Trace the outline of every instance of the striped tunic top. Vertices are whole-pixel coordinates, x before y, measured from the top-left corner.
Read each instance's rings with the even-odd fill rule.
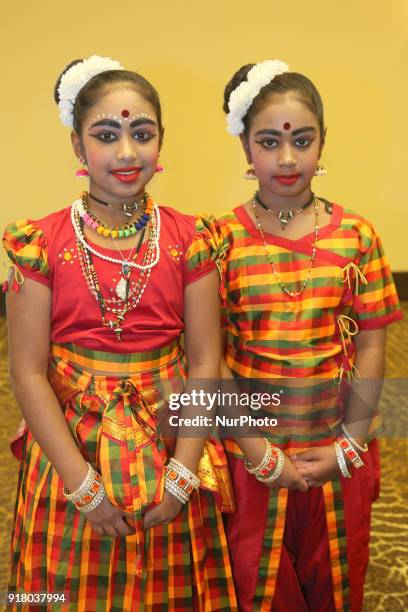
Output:
[[[402,318],[393,279],[378,236],[370,222],[351,211],[327,202],[326,209],[331,214],[330,223],[319,230],[316,255],[309,281],[301,295],[294,297],[288,296],[282,289],[271,267],[260,232],[242,204],[217,220],[217,250],[220,257],[223,281],[222,294],[225,317],[226,338],[225,359],[235,377],[256,380],[262,386],[262,379],[278,378],[276,389],[284,388],[282,377],[294,387],[309,380],[309,391],[293,397],[285,391],[287,401],[273,413],[282,417],[278,442],[285,446],[296,437],[299,443],[326,438],[327,430],[339,419],[339,387],[332,382],[350,379],[354,372],[354,336],[360,330],[374,330]],[[267,248],[280,278],[290,291],[298,291],[307,275],[314,239],[314,232],[297,240],[265,233]],[[302,431],[295,425],[294,419],[302,423]]]

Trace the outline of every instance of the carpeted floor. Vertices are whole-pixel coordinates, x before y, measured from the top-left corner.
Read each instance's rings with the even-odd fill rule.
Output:
[[[408,448],[407,440],[408,392],[408,304],[404,304],[405,320],[389,328],[387,352],[387,376],[384,387],[381,404],[386,424],[386,432],[381,440],[382,462],[382,486],[381,495],[373,510],[370,564],[366,583],[365,612],[406,612],[408,608]],[[3,318],[0,322],[0,381],[1,393],[0,408],[2,416],[0,430],[0,592],[6,590],[7,580],[8,551],[17,476],[17,463],[9,454],[8,443],[18,427],[20,416],[8,384],[6,328]]]

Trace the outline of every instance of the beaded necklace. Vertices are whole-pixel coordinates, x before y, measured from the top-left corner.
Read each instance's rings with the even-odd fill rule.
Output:
[[[121,260],[104,255],[87,243],[81,229],[79,212],[82,202],[80,198],[71,205],[71,220],[76,237],[81,243],[87,251],[104,260],[114,263],[122,264]],[[154,245],[155,255],[154,259],[148,264],[139,264],[134,261],[127,263],[132,268],[143,269],[152,268],[156,266],[160,259],[160,252],[159,243],[161,223],[160,215],[160,211],[157,205],[154,203],[153,208],[152,222],[154,216],[156,227],[156,236]]]
[[[86,242],[81,225],[81,219],[76,205],[77,201],[72,205],[71,217],[75,233],[79,260],[84,278],[90,292],[99,304],[103,326],[112,330],[117,341],[122,341],[122,325],[126,315],[129,311],[137,307],[148,284],[152,268],[159,262],[159,248],[160,214],[158,207],[154,204],[154,213],[151,218],[150,233],[142,264],[138,264],[134,261],[124,259],[121,253],[122,260],[115,259],[100,253]],[[103,260],[120,264],[122,277],[116,287],[116,297],[104,298],[101,291],[97,274],[92,259],[93,254]],[[139,272],[139,277],[136,283],[130,284],[129,280],[132,268],[137,268]],[[141,246],[142,240],[140,240],[135,258]]]
[[[257,226],[260,232],[266,253],[274,275],[276,280],[279,284],[283,292],[292,297],[297,297],[302,294],[308,283],[311,277],[313,264],[315,259],[318,239],[319,221],[319,216],[318,203],[317,198],[313,196],[315,216],[315,227],[314,234],[315,234],[311,257],[309,263],[308,269],[306,277],[302,283],[300,290],[296,291],[290,291],[281,279],[276,270],[275,264],[269,251],[257,209],[257,202],[254,198],[252,201],[252,206],[253,208]]]
[[[147,196],[145,200],[146,204],[145,210],[136,220],[131,223],[128,223],[120,227],[110,227],[104,222],[93,212],[91,212],[87,204],[87,194],[85,191],[82,195],[82,206],[78,207],[81,219],[92,229],[100,235],[107,237],[118,238],[126,238],[133,235],[136,235],[138,231],[144,228],[148,223],[152,213],[154,204],[152,199]]]

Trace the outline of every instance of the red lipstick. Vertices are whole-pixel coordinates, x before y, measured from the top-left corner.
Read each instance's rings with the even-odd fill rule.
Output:
[[[111,171],[111,174],[118,180],[125,183],[130,183],[136,181],[141,171],[141,167],[126,167],[122,168],[118,168]]]
[[[285,185],[291,185],[295,183],[298,179],[300,176],[299,174],[296,174],[292,175],[278,175],[274,177],[280,184]]]

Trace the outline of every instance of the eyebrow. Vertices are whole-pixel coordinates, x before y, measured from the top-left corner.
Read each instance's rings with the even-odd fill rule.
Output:
[[[92,124],[89,129],[100,126],[106,126],[121,129],[122,124],[117,121],[111,119],[105,118],[107,119],[102,119]],[[128,125],[131,128],[133,128],[143,124],[149,124],[155,126],[157,125],[156,122],[148,118],[138,118]]]
[[[256,132],[255,136],[258,136],[262,134],[280,136],[284,135],[283,134],[283,132],[273,129],[264,129]],[[312,126],[304,126],[306,127],[299,128],[291,132],[293,136],[299,135],[300,133],[309,132],[316,132],[316,128]]]

